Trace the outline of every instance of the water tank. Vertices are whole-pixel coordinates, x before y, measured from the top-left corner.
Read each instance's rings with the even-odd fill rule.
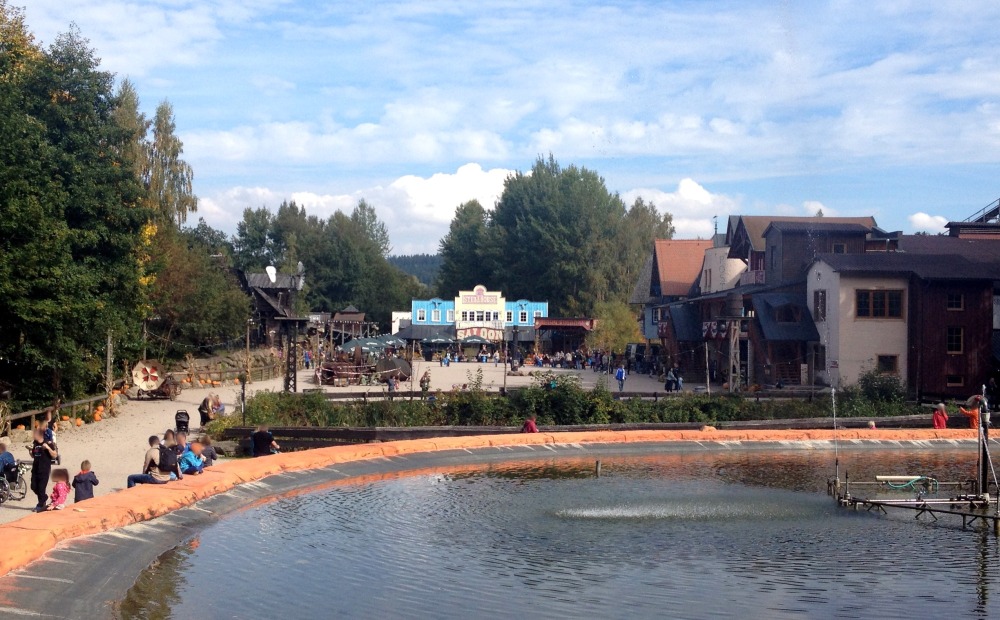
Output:
[[[743,297],[741,293],[729,293],[726,297],[726,304],[724,312],[725,316],[732,317],[744,316]]]

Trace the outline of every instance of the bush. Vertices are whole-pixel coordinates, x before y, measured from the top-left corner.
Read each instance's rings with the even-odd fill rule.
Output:
[[[247,421],[249,425],[268,424],[274,426],[387,426],[391,427],[448,425],[483,426],[520,426],[524,419],[533,414],[542,425],[567,425],[625,423],[691,423],[700,424],[752,420],[827,417],[831,416],[831,403],[828,397],[808,401],[792,400],[757,400],[733,394],[686,394],[649,401],[638,399],[616,400],[605,384],[590,390],[582,389],[578,377],[547,372],[536,374],[532,386],[510,391],[506,397],[483,390],[480,377],[471,374],[468,391],[440,393],[435,401],[406,400],[336,403],[326,399],[322,393],[292,394],[277,392],[256,392],[247,401]],[[903,398],[902,386],[894,378],[867,372],[856,386],[837,392],[839,416],[879,417],[913,413]],[[214,435],[242,423],[241,416],[235,415],[215,420],[207,429]]]

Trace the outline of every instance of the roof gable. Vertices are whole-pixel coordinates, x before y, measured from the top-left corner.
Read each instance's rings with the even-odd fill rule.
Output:
[[[700,276],[704,258],[704,251],[714,246],[712,240],[675,240],[657,239],[654,243],[654,272],[651,277],[655,276],[659,279],[660,295],[666,297],[685,297],[690,295],[692,285]]]
[[[847,225],[855,225],[862,226],[868,230],[877,227],[874,217],[815,217],[753,216],[740,216],[733,233],[728,240],[731,247],[730,258],[746,258],[750,251],[764,252],[765,248],[765,233],[771,225],[778,222],[791,224],[806,225],[810,224],[826,228]]]

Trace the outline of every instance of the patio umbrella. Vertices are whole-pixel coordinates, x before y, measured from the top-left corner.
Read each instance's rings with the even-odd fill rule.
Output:
[[[421,344],[428,345],[440,345],[453,344],[454,340],[448,337],[444,336],[440,334],[436,334],[425,339],[421,340]]]
[[[493,344],[489,340],[477,335],[472,335],[461,340],[461,344],[466,345],[484,345]]]
[[[340,346],[343,351],[351,351],[357,348],[361,348],[363,352],[369,352],[384,349],[385,345],[381,342],[375,339],[363,338],[357,338],[349,341]]]
[[[406,345],[406,341],[393,335],[389,334],[385,334],[375,338],[380,342],[386,346],[393,347],[402,347]]]

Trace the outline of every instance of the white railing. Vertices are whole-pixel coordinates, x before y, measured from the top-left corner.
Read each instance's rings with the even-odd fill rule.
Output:
[[[765,270],[750,270],[744,272],[740,275],[739,286],[751,285],[761,285],[765,284]]]

